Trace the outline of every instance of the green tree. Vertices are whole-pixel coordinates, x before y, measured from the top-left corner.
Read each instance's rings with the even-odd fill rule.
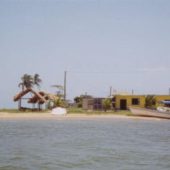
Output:
[[[64,96],[64,87],[61,85],[53,85],[51,86],[57,88],[57,89],[56,93],[58,97],[63,98]]]
[[[148,95],[145,99],[145,107],[150,108],[151,108],[155,107],[156,103],[156,101],[154,95]]]
[[[78,96],[74,98],[74,102],[78,105],[76,106],[80,108],[82,107],[82,101],[84,99],[80,96]]]
[[[54,102],[54,107],[64,107],[65,105],[64,101],[59,97],[60,98],[56,98],[53,102]]]
[[[34,81],[32,76],[27,74],[24,74],[21,78],[21,83],[19,83],[19,88],[21,85],[22,89],[23,91],[24,89],[25,88],[32,88],[34,84]]]
[[[83,99],[88,98],[92,98],[92,96],[90,95],[79,95],[81,96],[76,96],[74,99],[74,101],[77,105],[80,109],[81,108],[83,104]]]
[[[112,102],[111,99],[107,98],[103,100],[102,103],[104,110],[106,111],[110,109],[111,109]]]
[[[41,77],[37,74],[36,74],[33,76],[28,74],[24,74],[21,78],[21,83],[19,83],[19,88],[21,85],[23,91],[26,87],[26,89],[32,88],[35,84],[37,87],[40,87],[40,83],[43,81],[39,78]]]
[[[35,74],[33,78],[33,82],[35,86],[36,85],[39,89],[40,88],[40,84],[42,81],[40,78],[39,74]]]

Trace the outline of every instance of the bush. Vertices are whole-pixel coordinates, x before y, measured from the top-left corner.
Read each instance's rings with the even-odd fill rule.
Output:
[[[145,100],[145,107],[150,108],[154,108],[156,104],[156,99],[155,101],[154,95],[148,95]]]
[[[111,109],[111,105],[112,103],[111,99],[107,99],[109,98],[105,99],[102,101],[103,109],[106,111],[110,109]]]

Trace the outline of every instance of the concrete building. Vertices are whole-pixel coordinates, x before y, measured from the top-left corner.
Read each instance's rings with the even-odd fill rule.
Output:
[[[82,103],[82,108],[86,110],[103,110],[102,100],[103,102],[104,98],[103,98],[83,98]]]
[[[143,108],[145,107],[146,101],[147,96],[150,96],[148,95],[130,95],[126,94],[128,95],[116,95],[111,99],[112,101],[112,109],[121,110],[125,110],[129,109],[130,106],[133,106]],[[82,103],[83,109],[88,110],[103,110],[103,108],[102,101],[106,98],[84,98]],[[154,101],[155,101],[153,106],[154,106],[155,109],[158,105],[159,107],[160,101],[166,100],[164,101],[170,101],[170,95],[150,95],[152,96],[153,96]]]
[[[115,95],[115,108],[119,110],[126,110],[130,107],[128,106],[132,106],[143,107],[144,109],[145,105],[145,95]]]

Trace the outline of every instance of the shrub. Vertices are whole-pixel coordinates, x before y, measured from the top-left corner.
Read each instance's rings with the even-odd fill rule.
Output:
[[[111,99],[107,98],[108,99],[105,99],[102,101],[103,109],[106,111],[110,109],[111,109],[111,105],[112,103]]]

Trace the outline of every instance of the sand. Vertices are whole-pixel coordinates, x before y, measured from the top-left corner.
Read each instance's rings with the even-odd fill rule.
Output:
[[[12,119],[25,120],[45,120],[47,119],[56,120],[54,119],[59,120],[82,120],[80,119],[85,120],[102,119],[154,119],[161,120],[157,118],[141,117],[137,116],[133,116],[110,114],[105,114],[107,115],[102,114],[96,115],[98,114],[89,114],[75,113],[70,113],[66,115],[60,116],[62,115],[54,115],[49,112],[42,112],[44,113],[38,112],[27,112],[29,113],[24,112],[16,113],[0,112],[0,120],[8,120]]]

